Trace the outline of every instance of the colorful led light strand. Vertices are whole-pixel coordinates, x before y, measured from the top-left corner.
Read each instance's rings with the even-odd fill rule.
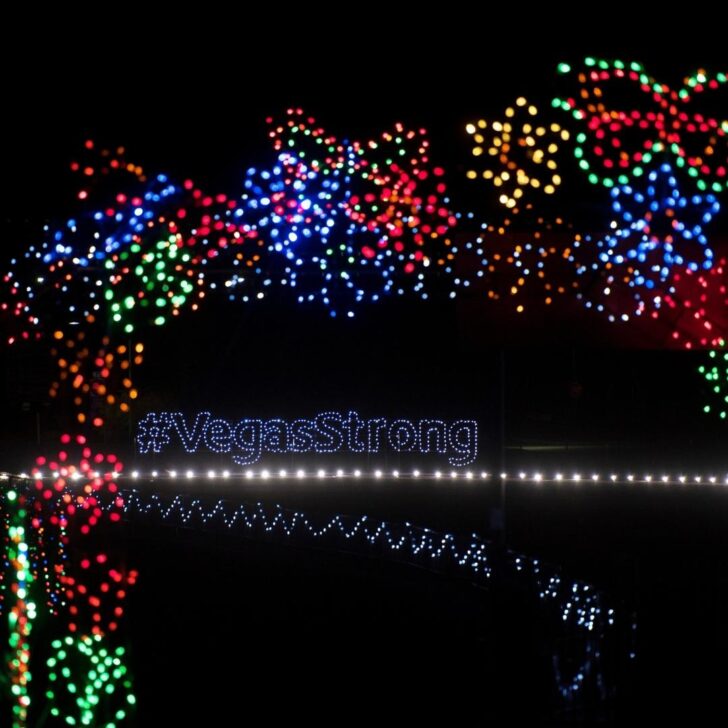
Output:
[[[573,70],[568,63],[559,64],[557,71],[566,77],[575,74],[579,89],[574,95],[553,99],[553,106],[571,113],[584,129],[576,135],[575,157],[591,183],[609,186],[629,184],[631,178],[640,176],[663,155],[670,155],[679,169],[685,169],[701,191],[722,192],[728,183],[728,121],[709,117],[692,109],[707,92],[719,89],[728,79],[725,71],[710,75],[704,69],[685,79],[681,89],[673,90],[648,75],[640,63],[587,57],[581,70]],[[618,106],[622,99],[637,94],[639,107],[623,109]]]
[[[9,644],[10,652],[6,666],[9,678],[13,717],[12,722],[13,728],[23,728],[28,725],[28,710],[31,703],[29,684],[32,678],[30,670],[30,637],[37,610],[32,594],[32,587],[34,579],[26,530],[28,514],[25,497],[12,488],[4,493],[3,504],[9,513],[6,520],[7,534],[7,552],[5,556],[10,568],[10,578],[5,586],[11,593],[2,599],[6,603],[9,634]]]
[[[30,585],[42,582],[47,594],[46,605],[49,614],[66,623],[65,628],[88,647],[90,638],[97,640],[118,629],[127,589],[136,582],[136,571],[113,567],[108,553],[95,551],[87,556],[82,547],[90,545],[87,536],[103,522],[116,523],[120,522],[123,504],[116,482],[123,467],[113,454],[94,453],[83,435],[61,437],[63,449],[54,457],[39,456],[30,476],[22,489],[7,489],[0,499],[0,510],[6,512],[5,521],[7,533],[5,559],[11,568],[11,578],[0,581],[3,593],[0,607],[8,610],[12,655],[8,666],[14,700],[14,727],[28,726],[30,641],[31,622],[36,616],[36,605],[30,595]],[[71,715],[65,724],[94,725],[83,717],[76,723]],[[54,474],[51,481],[43,477],[42,467],[49,467]],[[99,696],[93,696],[86,691],[89,705],[99,705]],[[75,692],[75,684],[68,684],[69,691]]]
[[[288,109],[284,122],[269,119],[271,140],[278,155],[275,166],[263,170],[249,169],[245,183],[244,212],[260,235],[267,239],[272,267],[278,254],[282,256],[282,272],[275,274],[283,285],[297,290],[298,303],[320,301],[334,317],[343,308],[348,318],[355,315],[355,304],[378,301],[384,294],[412,291],[427,299],[425,276],[431,266],[448,268],[446,235],[457,222],[457,216],[449,210],[442,168],[430,166],[428,139],[424,130],[407,130],[401,123],[370,142],[337,141],[300,109]]]

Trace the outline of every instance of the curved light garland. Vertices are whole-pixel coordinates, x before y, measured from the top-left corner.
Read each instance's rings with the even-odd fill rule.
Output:
[[[386,550],[390,555],[411,559],[430,568],[455,567],[470,579],[486,583],[497,577],[511,577],[528,585],[543,603],[554,608],[563,627],[573,629],[583,638],[584,659],[568,678],[559,673],[558,692],[564,699],[571,699],[584,689],[586,678],[600,681],[599,668],[593,669],[598,644],[607,639],[617,619],[615,610],[605,605],[603,595],[585,582],[565,580],[557,571],[535,559],[511,552],[502,557],[491,553],[493,547],[475,535],[464,541],[449,533],[440,533],[410,524],[396,525],[362,516],[358,518],[337,515],[317,526],[305,514],[275,506],[266,508],[261,504],[229,504],[221,499],[209,504],[198,498],[178,495],[173,497],[133,490],[125,493],[125,514],[130,519],[140,516],[160,519],[164,522],[190,527],[210,527],[217,525],[245,533],[278,534],[288,539],[337,541],[344,549],[354,548],[357,544]]]

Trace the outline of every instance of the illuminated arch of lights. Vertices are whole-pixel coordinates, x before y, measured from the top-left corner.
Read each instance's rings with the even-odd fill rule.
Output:
[[[29,246],[3,275],[0,302],[10,344],[50,337],[58,369],[50,395],[72,402],[80,425],[102,426],[113,412],[127,413],[137,393],[130,366],[142,363],[145,333],[201,308],[209,297],[246,304],[285,291],[298,302],[323,305],[331,315],[353,317],[360,305],[403,294],[426,299],[443,292],[452,299],[461,293],[512,302],[522,313],[530,296],[543,305],[575,297],[612,320],[681,319],[667,339],[678,346],[708,346],[722,334],[724,296],[690,298],[682,294],[701,280],[714,290],[713,248],[704,229],[720,212],[717,194],[725,188],[726,124],[689,109],[725,85],[725,74],[696,73],[678,93],[651,80],[640,65],[588,58],[576,74],[580,93],[555,101],[582,127],[574,142],[579,165],[611,189],[612,219],[595,220],[594,227],[608,229],[605,235],[577,233],[566,240],[567,216],[542,212],[538,207],[563,180],[555,155],[575,138],[570,130],[543,118],[536,105],[519,96],[500,121],[479,119],[466,126],[482,169],[467,172],[493,182],[497,200],[519,218],[485,223],[474,213],[461,214],[452,207],[443,168],[434,163],[426,130],[395,123],[390,130],[360,141],[336,137],[299,108],[290,108],[280,119],[268,118],[272,162],[245,174],[238,194],[209,194],[190,181],[150,173],[128,159],[125,149],[99,149],[90,141],[72,169],[79,179],[79,214],[46,229],[44,239]],[[627,112],[611,110],[607,88],[636,94],[638,109]],[[560,75],[573,79],[571,67],[561,63]],[[541,190],[536,207],[527,196]]]

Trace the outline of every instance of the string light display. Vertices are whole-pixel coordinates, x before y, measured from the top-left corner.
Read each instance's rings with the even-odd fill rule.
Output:
[[[574,250],[581,283],[577,295],[587,306],[607,315],[610,321],[628,321],[634,316],[655,320],[662,316],[673,329],[671,339],[689,348],[695,345],[706,346],[719,335],[725,296],[716,295],[715,287],[724,288],[724,260],[716,261],[703,228],[720,212],[719,202],[713,194],[682,196],[675,175],[669,164],[665,164],[648,172],[640,186],[620,185],[611,190],[613,216],[610,233],[595,242],[587,239]]]
[[[536,106],[520,96],[499,121],[481,119],[467,125],[474,159],[466,177],[491,182],[498,202],[517,216],[491,225],[452,209],[443,168],[433,164],[427,131],[398,124],[364,142],[335,138],[299,108],[268,121],[272,158],[245,173],[240,191],[210,195],[192,182],[150,173],[128,159],[125,149],[99,149],[90,140],[71,168],[78,181],[75,215],[50,227],[10,263],[0,278],[0,308],[8,343],[47,341],[58,371],[49,391],[54,400],[71,401],[80,428],[103,427],[115,411],[127,416],[139,393],[131,375],[146,357],[145,335],[214,298],[245,304],[285,290],[300,304],[318,303],[334,316],[354,317],[359,305],[405,294],[425,300],[443,287],[451,298],[464,289],[486,292],[484,298],[511,302],[520,314],[534,295],[546,306],[568,293],[614,321],[661,320],[674,346],[712,348],[699,370],[715,396],[704,412],[728,418],[728,382],[726,260],[715,256],[705,230],[721,211],[717,196],[728,188],[728,122],[695,110],[707,96],[725,88],[727,73],[696,72],[677,91],[652,79],[640,64],[589,58],[577,69],[560,63],[559,74],[578,83],[575,92],[553,101],[553,106],[572,114],[578,133],[543,119]],[[591,667],[616,620],[600,592],[532,559],[508,552],[504,560],[479,538],[464,539],[411,526],[337,516],[318,526],[300,512],[119,490],[122,467],[115,455],[92,452],[84,436],[63,435],[63,449],[52,458],[39,457],[24,489],[17,482],[0,492],[4,553],[0,583],[0,609],[9,629],[8,677],[14,728],[30,725],[32,625],[43,606],[68,634],[52,644],[46,697],[51,715],[69,725],[118,726],[135,703],[122,648],[109,646],[109,635],[118,631],[127,593],[139,577],[104,551],[91,551],[89,535],[100,523],[147,516],[182,525],[216,526],[285,537],[365,545],[423,563],[453,566],[477,581],[521,575],[582,641],[579,667],[557,670],[557,690],[567,700],[602,678]],[[323,413],[310,420],[225,420],[163,412],[148,414],[139,424],[136,442],[139,453],[158,453],[178,442],[186,452],[234,453],[237,464],[251,466],[265,453],[430,452],[448,456],[451,471],[247,470],[239,473],[207,471],[207,478],[384,478],[578,484],[727,486],[728,476],[555,473],[488,474],[460,470],[477,459],[476,422],[359,420],[357,413]],[[555,193],[563,179],[555,157],[572,140],[577,163],[590,182],[610,188],[611,216],[607,233],[577,234],[560,216],[549,222],[528,200]],[[176,479],[182,469],[153,473],[153,479]]]
[[[232,482],[291,480],[319,482],[323,480],[354,481],[379,481],[385,478],[404,481],[460,482],[464,484],[491,483],[515,483],[539,487],[549,484],[583,486],[675,486],[728,487],[728,474],[691,474],[660,471],[650,472],[616,472],[604,473],[567,470],[548,473],[539,470],[496,473],[454,469],[447,471],[438,470],[432,471],[416,468],[412,470],[370,470],[316,467],[312,468],[277,469],[265,468],[259,470],[248,468],[239,471],[206,469],[196,471],[188,466],[148,471],[133,470],[123,477],[134,482],[146,480],[154,481],[197,480]],[[14,477],[27,477],[23,474]]]
[[[397,123],[393,131],[367,142],[338,141],[300,109],[288,109],[285,121],[278,123],[269,118],[271,138],[278,157],[272,169],[249,170],[246,182],[246,211],[260,235],[266,236],[273,266],[277,255],[283,256],[282,284],[297,290],[298,302],[321,301],[334,317],[343,305],[347,317],[353,317],[355,304],[378,301],[384,294],[414,291],[426,298],[425,274],[428,267],[447,266],[445,237],[458,218],[449,210],[443,168],[430,166],[428,141],[425,130],[409,130]]]
[[[479,281],[475,282],[475,287],[484,290],[488,299],[494,301],[509,301],[517,313],[524,313],[528,302],[535,299],[548,307],[566,293],[576,295],[579,287],[578,266],[574,253],[582,243],[582,237],[559,217],[551,223],[541,218],[536,218],[530,232],[519,229],[514,231],[511,219],[506,219],[498,225],[485,225],[474,241],[471,249],[478,255],[477,264],[482,267]]]
[[[631,178],[640,176],[663,155],[671,155],[677,167],[685,170],[701,191],[722,192],[728,183],[728,121],[707,117],[693,108],[705,94],[716,90],[727,82],[726,72],[708,74],[704,69],[685,79],[682,88],[674,90],[652,78],[640,63],[587,57],[581,69],[572,69],[568,63],[559,63],[558,72],[570,78],[575,75],[579,90],[574,95],[554,99],[553,106],[570,112],[584,129],[576,135],[575,153],[579,166],[588,176],[590,182],[609,187],[628,184]],[[641,101],[640,107],[623,109],[618,106],[624,98],[632,98],[637,91]]]
[[[714,254],[702,229],[720,211],[720,205],[713,194],[685,196],[681,194],[672,168],[667,163],[646,174],[647,185],[644,190],[637,190],[628,185],[618,185],[611,190],[613,211],[617,218],[611,223],[612,233],[598,242],[600,263],[620,265],[631,261],[635,266],[634,285],[653,288],[657,281],[666,281],[674,267],[684,267],[692,271],[711,269]]]
[[[53,654],[47,661],[49,684],[46,696],[51,716],[63,719],[64,725],[114,728],[127,718],[136,701],[124,662],[125,651],[123,647],[109,648],[100,635],[75,638],[69,636],[52,642]]]
[[[705,404],[702,411],[707,414],[714,413],[724,421],[728,416],[728,353],[725,349],[725,342],[722,338],[719,342],[720,348],[711,350],[707,353],[708,363],[699,365],[698,370],[710,387],[713,400],[716,404]]]
[[[65,624],[67,630],[88,649],[97,641],[118,629],[128,588],[136,582],[137,572],[115,567],[109,554],[104,551],[88,552],[88,535],[103,522],[118,523],[123,512],[123,501],[116,483],[123,467],[114,454],[93,453],[83,435],[61,437],[63,448],[54,457],[39,456],[30,476],[20,481],[0,495],[0,512],[4,512],[7,535],[5,559],[11,570],[10,578],[4,578],[0,583],[3,592],[0,606],[8,610],[12,655],[8,664],[14,705],[14,726],[20,728],[31,724],[28,712],[31,650],[31,624],[36,615],[37,605],[32,595],[33,585],[44,586],[46,593],[46,613]],[[83,699],[89,701],[81,714],[99,704],[100,698],[85,690]],[[86,719],[66,718],[66,725],[96,725]],[[73,694],[77,685],[69,682],[68,689]],[[66,678],[70,675],[65,667],[60,673]]]
[[[63,332],[67,344],[71,327],[80,326],[92,342],[109,341],[89,348],[88,361],[98,361],[130,343],[122,337],[134,335],[135,345],[148,330],[198,308],[213,294],[230,301],[248,302],[262,298],[276,287],[290,290],[300,303],[319,301],[333,314],[354,315],[357,303],[379,301],[386,292],[427,297],[444,284],[451,298],[463,289],[484,287],[489,299],[502,299],[530,291],[530,280],[547,306],[557,294],[587,288],[582,300],[618,320],[648,313],[652,316],[674,292],[671,275],[709,269],[712,252],[703,229],[720,210],[715,194],[724,186],[704,183],[700,195],[687,193],[677,174],[685,169],[699,184],[706,175],[720,178],[724,126],[710,119],[687,116],[678,109],[695,94],[723,86],[725,75],[696,74],[677,95],[662,85],[651,87],[640,66],[589,59],[581,76],[582,98],[556,101],[588,126],[577,142],[577,154],[590,170],[584,135],[594,133],[605,168],[618,167],[621,174],[604,177],[614,190],[612,228],[607,236],[578,236],[570,243],[559,240],[559,219],[548,225],[538,213],[509,249],[496,239],[510,222],[483,225],[480,233],[459,242],[452,234],[462,216],[450,209],[442,168],[432,165],[426,132],[399,125],[367,142],[337,140],[300,109],[289,109],[282,121],[269,120],[275,163],[248,171],[240,196],[208,195],[190,181],[176,182],[164,174],[150,175],[126,158],[124,150],[97,149],[89,141],[84,160],[72,166],[80,178],[79,212],[12,261],[1,282],[0,309],[7,320],[8,341],[29,341]],[[483,171],[470,170],[469,176],[485,176],[501,189],[501,201],[514,212],[526,209],[525,189],[552,193],[561,179],[552,156],[570,135],[565,128],[541,121],[535,105],[520,96],[501,121],[479,120],[468,125],[477,159],[488,161]],[[611,112],[597,91],[607,80],[655,96],[658,112]],[[55,395],[67,385],[82,417],[103,425],[89,371],[83,378],[60,375],[52,389]],[[134,387],[130,375],[100,383],[104,398],[126,413]],[[631,134],[655,126],[659,139],[630,152]],[[667,153],[673,150],[677,172],[665,163],[655,168],[658,151]],[[628,287],[626,302],[598,300],[623,286]],[[573,247],[589,252],[577,261],[585,286],[574,277]],[[685,151],[707,133],[713,141],[699,154]],[[632,176],[647,176],[645,186],[631,182]],[[523,311],[526,295],[518,295],[516,309]]]
[[[213,453],[234,453],[234,461],[241,465],[254,464],[266,453],[326,453],[345,452],[373,454],[388,451],[430,453],[448,456],[448,462],[455,467],[471,464],[477,458],[477,422],[473,420],[446,421],[437,419],[413,420],[376,418],[363,419],[353,410],[345,414],[338,412],[323,412],[310,419],[242,419],[236,422],[213,417],[209,412],[201,412],[190,418],[179,412],[148,413],[138,422],[135,440],[139,454],[159,453],[170,446],[181,446],[189,454],[207,450]]]
[[[3,601],[6,605],[9,634],[9,653],[6,666],[9,679],[13,715],[12,720],[12,728],[22,728],[27,725],[28,711],[31,702],[29,684],[31,680],[30,663],[30,639],[33,623],[37,615],[37,608],[32,596],[32,586],[34,579],[26,530],[28,512],[24,496],[13,489],[8,489],[4,495],[4,504],[6,512],[6,547],[5,560],[9,565],[10,572],[7,584],[2,584],[10,593],[3,596]]]
[[[513,106],[506,108],[504,120],[490,122],[484,119],[466,125],[466,131],[473,139],[474,145],[471,153],[483,166],[482,172],[471,168],[466,174],[467,178],[473,180],[481,178],[493,184],[501,204],[516,213],[519,204],[531,193],[537,190],[551,196],[562,182],[555,159],[561,142],[569,141],[569,132],[558,124],[541,121],[539,110],[524,97],[519,97]]]
[[[57,379],[52,382],[49,393],[53,399],[61,395],[63,383],[70,384],[73,408],[77,411],[76,418],[79,423],[101,427],[106,419],[106,412],[117,410],[122,413],[128,413],[132,402],[137,398],[138,392],[132,382],[132,368],[143,363],[144,343],[135,343],[112,345],[110,337],[104,335],[94,344],[96,329],[79,329],[66,337],[62,331],[53,332],[57,343],[51,350],[51,355],[55,358],[58,369]],[[88,323],[95,323],[92,315]]]

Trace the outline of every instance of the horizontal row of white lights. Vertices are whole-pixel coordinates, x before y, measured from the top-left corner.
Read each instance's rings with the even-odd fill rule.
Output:
[[[186,478],[228,479],[233,478],[252,480],[287,479],[329,479],[333,478],[380,479],[384,478],[426,480],[490,480],[519,481],[539,483],[568,482],[620,483],[709,484],[728,485],[728,475],[721,478],[713,475],[705,476],[634,474],[623,475],[613,474],[605,476],[596,473],[588,474],[575,473],[567,474],[558,472],[551,476],[536,472],[528,473],[524,471],[513,474],[504,473],[494,474],[483,471],[479,472],[454,470],[447,472],[437,471],[425,473],[418,470],[404,472],[397,470],[388,471],[378,470],[366,472],[357,469],[352,471],[318,469],[310,472],[300,469],[293,471],[264,469],[257,471],[249,469],[232,473],[228,470],[208,470],[200,473],[190,469],[182,471],[172,470],[144,472],[134,470],[127,474],[114,473],[115,478],[130,478],[134,480],[164,478],[169,479]],[[31,479],[57,479],[60,472],[30,474],[24,473],[14,475],[0,472],[0,481],[12,477]],[[76,470],[70,477],[75,481],[83,476]],[[100,477],[101,472],[94,472],[92,477]]]

